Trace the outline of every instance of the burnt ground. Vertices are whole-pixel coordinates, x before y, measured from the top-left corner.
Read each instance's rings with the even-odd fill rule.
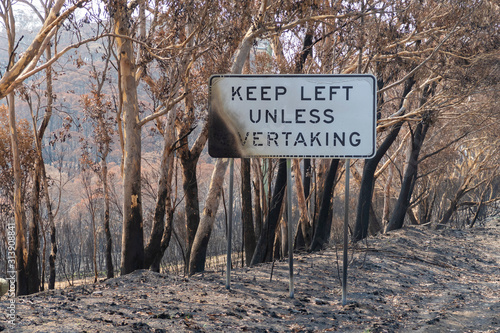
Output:
[[[342,306],[338,262],[341,266],[341,253],[332,248],[318,253],[295,255],[295,298],[289,298],[288,283],[288,265],[286,261],[266,264],[250,268],[238,268],[232,271],[231,291],[225,288],[225,277],[222,272],[208,272],[188,278],[156,273],[145,270],[94,284],[43,292],[18,298],[17,307],[17,324],[13,326],[0,321],[0,331],[15,332],[277,332],[500,332],[500,220],[490,220],[485,225],[465,230],[431,230],[421,226],[412,227],[372,238],[350,250],[351,260],[349,269],[347,306]],[[4,297],[0,302],[1,310],[5,310],[8,301]]]

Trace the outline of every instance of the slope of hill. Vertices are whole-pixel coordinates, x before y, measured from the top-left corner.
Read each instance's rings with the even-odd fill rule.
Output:
[[[468,230],[429,230],[424,227],[412,227],[370,239],[349,253],[353,256],[349,270],[347,306],[341,305],[341,290],[337,257],[341,260],[341,250],[329,249],[315,254],[298,254],[295,258],[295,299],[288,298],[288,267],[286,261],[252,267],[232,270],[232,290],[225,289],[225,276],[220,272],[208,272],[188,278],[154,273],[144,270],[96,284],[43,292],[18,299],[16,327],[0,323],[0,329],[17,332],[292,332],[500,332],[500,220],[492,219],[483,226]],[[0,308],[5,309],[7,302],[3,297]]]

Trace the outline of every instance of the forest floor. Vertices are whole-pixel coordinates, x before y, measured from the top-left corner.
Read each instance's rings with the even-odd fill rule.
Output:
[[[294,332],[500,332],[500,220],[494,218],[484,225],[465,230],[448,229],[436,231],[421,226],[412,227],[371,238],[350,251],[351,260],[349,268],[347,305],[342,306],[339,272],[343,256],[333,248],[317,253],[295,255],[295,298],[289,298],[287,261],[266,264],[250,268],[238,268],[231,272],[231,290],[225,289],[225,276],[220,272],[207,272],[187,278],[155,273],[145,270],[94,284],[43,292],[18,298],[17,307],[17,322],[15,326],[0,321],[0,331],[19,332]],[[5,310],[7,302],[4,297],[0,302],[0,309]]]

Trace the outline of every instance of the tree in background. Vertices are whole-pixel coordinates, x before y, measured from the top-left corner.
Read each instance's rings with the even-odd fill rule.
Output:
[[[27,121],[21,120],[13,125],[11,111],[6,111],[10,108],[0,105],[0,120],[1,124],[0,135],[0,149],[1,188],[2,197],[7,199],[7,201],[14,208],[10,212],[14,213],[16,228],[16,270],[18,270],[18,286],[16,291],[18,295],[23,295],[27,294],[32,290],[39,288],[39,280],[34,279],[35,283],[30,285],[28,275],[30,262],[28,260],[28,247],[25,220],[25,203],[28,198],[27,196],[29,183],[36,159],[36,155],[32,134],[32,130]],[[13,152],[13,135],[16,142],[15,146],[17,155]],[[35,238],[39,238],[37,234],[29,236],[33,243]],[[17,168],[15,165],[17,158]]]
[[[104,210],[103,218],[104,216],[103,226],[106,245],[105,253],[106,263],[107,278],[114,278],[114,267],[112,257],[112,240],[110,228],[110,192],[108,178],[108,164],[107,159],[111,150],[111,146],[115,132],[115,122],[116,106],[110,98],[103,93],[104,85],[108,80],[111,57],[111,40],[107,38],[108,47],[104,47],[104,63],[102,69],[97,69],[92,57],[93,77],[96,82],[92,84],[93,88],[90,94],[83,95],[82,100],[83,110],[85,115],[84,120],[89,120],[93,126],[92,144],[95,148],[96,156],[100,163],[94,163],[92,158],[88,155],[88,151],[84,150],[85,156],[84,161],[90,169],[94,171],[99,177],[102,187],[102,194]],[[84,186],[87,192],[91,190],[88,186]],[[92,198],[92,194],[88,193],[87,197]],[[89,206],[91,206],[91,200],[89,200]]]
[[[26,237],[26,224],[21,195],[21,170],[19,152],[18,136],[16,126],[16,117],[14,91],[23,81],[49,66],[70,49],[79,46],[73,44],[52,57],[44,65],[38,65],[39,60],[50,44],[58,29],[67,18],[78,8],[84,5],[88,0],[81,0],[63,11],[62,10],[65,1],[61,0],[55,1],[51,8],[46,8],[47,14],[42,26],[37,35],[28,48],[18,58],[16,54],[20,53],[16,42],[15,21],[13,10],[13,3],[9,0],[5,0],[1,2],[0,16],[3,21],[7,35],[9,59],[6,71],[0,79],[0,98],[7,97],[9,108],[9,119],[11,138],[13,176],[15,187],[14,192],[16,231],[16,254],[18,277],[17,294],[22,295],[37,290],[37,286],[29,286],[28,267],[33,270],[37,263],[28,263],[28,252],[25,245]],[[55,233],[54,235],[53,257],[55,255]],[[32,242],[32,250],[37,246],[36,242]],[[32,253],[31,258],[35,261],[36,254]],[[36,233],[36,228],[31,230]],[[55,280],[55,275],[50,276]],[[34,284],[37,282],[35,277]]]
[[[380,35],[375,38],[377,54],[362,56],[376,66],[378,81],[383,80],[379,86],[379,97],[387,106],[378,104],[382,117],[379,121],[378,132],[404,124],[420,123],[415,127],[410,127],[413,154],[410,158],[399,203],[395,208],[389,229],[398,228],[402,225],[416,180],[418,156],[429,125],[456,99],[449,89],[441,90],[454,82],[450,75],[452,66],[460,59],[481,57],[484,51],[474,47],[466,48],[468,53],[460,54],[462,48],[457,48],[456,42],[463,46],[463,37],[469,27],[476,26],[477,13],[485,11],[492,4],[485,2],[479,7],[454,4],[446,6],[436,6],[432,1],[420,6],[402,7],[404,15],[398,14],[394,17],[387,16],[387,20],[377,21],[365,21],[369,26],[373,22],[377,24],[372,31],[379,31]],[[374,184],[373,179],[375,173],[380,176],[387,163],[377,171],[377,165],[383,155],[381,149],[386,147],[386,140],[379,147],[375,158],[366,161],[358,204],[358,211],[354,236],[354,242],[367,237]],[[394,113],[389,108],[390,104],[385,102],[397,86],[405,82],[408,87],[409,79],[414,80],[413,89],[409,92],[405,87],[400,106],[405,108],[385,119],[385,114]],[[405,40],[405,44],[393,43],[397,39]],[[390,42],[386,43],[388,35],[392,37]],[[398,61],[387,62],[390,58]],[[463,133],[457,133],[457,137],[461,137]],[[406,27],[401,30],[396,27]]]

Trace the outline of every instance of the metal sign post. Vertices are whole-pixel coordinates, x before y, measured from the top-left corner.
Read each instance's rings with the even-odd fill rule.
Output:
[[[286,159],[287,181],[287,216],[288,238],[288,245],[289,267],[289,292],[290,298],[294,298],[294,287],[293,264],[293,242],[292,219],[292,191],[291,168],[291,159]]]
[[[227,241],[227,254],[226,277],[226,289],[230,289],[230,283],[231,261],[231,257],[232,237],[232,233],[233,201],[233,194],[234,172],[234,159],[231,158],[229,164],[230,162],[230,168],[229,191],[229,199],[228,218]]]
[[[342,290],[342,305],[345,306],[347,302],[347,279],[348,257],[348,225],[349,220],[348,216],[349,212],[349,189],[350,167],[350,159],[345,159],[345,203],[344,221],[343,244],[343,267]]]

